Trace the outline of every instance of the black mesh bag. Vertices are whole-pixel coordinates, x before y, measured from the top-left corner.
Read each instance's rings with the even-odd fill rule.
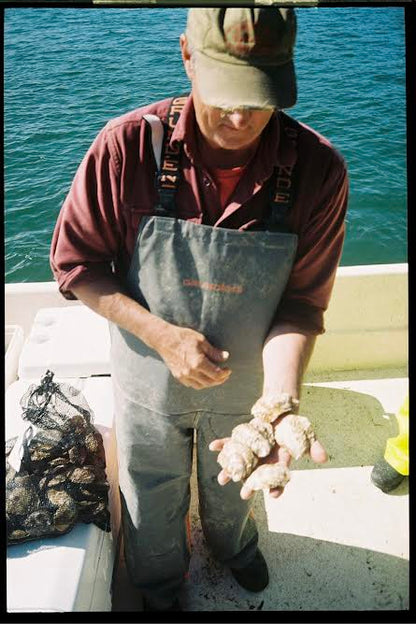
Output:
[[[23,434],[6,442],[6,516],[8,543],[12,544],[35,539],[60,535],[70,531],[77,522],[93,523],[105,531],[110,531],[110,517],[108,509],[108,484],[105,471],[106,464],[102,437],[92,423],[92,413],[81,391],[68,384],[53,382],[53,372],[47,371],[38,386],[32,384],[21,399],[22,416],[29,424]]]

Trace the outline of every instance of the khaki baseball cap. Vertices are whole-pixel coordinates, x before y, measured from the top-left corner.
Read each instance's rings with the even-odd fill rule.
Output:
[[[188,12],[186,35],[194,63],[196,85],[202,101],[209,105],[225,108],[235,108],[241,106],[246,106],[263,109],[271,107],[281,109],[289,108],[296,103],[297,93],[293,54],[296,35],[296,17],[293,9],[270,7],[262,8],[191,8]]]

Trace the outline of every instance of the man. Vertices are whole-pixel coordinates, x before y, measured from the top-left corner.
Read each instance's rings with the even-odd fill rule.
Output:
[[[289,395],[289,410],[296,413],[303,375],[318,335],[324,332],[323,313],[327,307],[343,244],[348,185],[344,161],[326,139],[281,112],[296,103],[296,84],[293,59],[296,26],[294,10],[273,8],[190,9],[186,32],[180,39],[184,67],[192,85],[192,95],[146,106],[110,122],[97,137],[80,166],[58,220],[52,242],[51,265],[63,296],[79,299],[111,322],[112,372],[126,564],[133,583],[143,592],[148,609],[172,610],[189,563],[186,521],[189,505],[189,483],[194,432],[196,437],[199,504],[202,529],[214,556],[228,566],[238,583],[250,591],[261,591],[268,583],[267,565],[257,546],[257,530],[251,513],[252,491],[240,496],[241,483],[232,483],[226,470],[219,471],[216,453],[237,424],[249,421],[251,407],[259,397]],[[158,177],[156,139],[151,129],[155,116],[163,120],[167,134]],[[277,445],[265,461],[290,463],[289,451]],[[315,440],[309,451],[314,462],[326,461],[325,449]],[[275,488],[270,494],[280,496],[283,488]]]

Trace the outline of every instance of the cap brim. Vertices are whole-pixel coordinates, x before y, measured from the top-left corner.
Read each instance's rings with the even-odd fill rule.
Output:
[[[297,97],[295,70],[293,60],[281,66],[257,66],[240,64],[224,63],[195,51],[195,78],[198,91],[203,102],[209,105],[226,108],[242,106],[248,106],[261,109],[271,107],[281,109],[285,109],[295,105]]]

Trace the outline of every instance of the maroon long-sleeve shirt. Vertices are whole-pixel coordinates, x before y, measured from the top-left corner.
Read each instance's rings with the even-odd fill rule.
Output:
[[[156,167],[143,114],[151,113],[165,119],[171,99],[167,99],[133,111],[109,122],[97,136],[80,165],[57,221],[51,245],[51,267],[62,294],[67,298],[75,299],[71,289],[76,283],[91,282],[114,272],[123,281],[128,271],[141,216],[153,214],[157,198],[155,179]],[[313,334],[324,332],[323,314],[328,305],[344,239],[344,224],[348,195],[348,180],[345,164],[341,156],[327,140],[304,124],[300,124],[297,151],[294,203],[288,219],[289,229],[298,235],[298,248],[292,272],[275,317],[277,321],[288,321]],[[280,129],[279,116],[274,114],[265,129],[257,151],[229,199],[225,209],[221,205],[215,182],[198,155],[194,107],[190,96],[175,128],[171,142],[182,141],[184,146],[181,159],[182,177],[176,196],[177,217],[224,228],[247,229],[260,221],[268,207],[274,167],[293,165],[295,157],[293,144]]]

